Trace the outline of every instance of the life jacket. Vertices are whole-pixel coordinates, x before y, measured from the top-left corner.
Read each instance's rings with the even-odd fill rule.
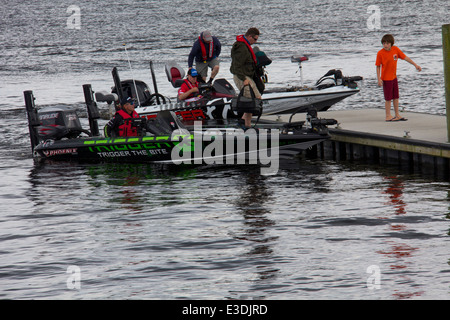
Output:
[[[195,86],[187,79],[184,79],[184,83],[188,86],[188,90],[189,90],[195,87],[199,87],[197,86],[199,85]],[[185,99],[185,100],[188,99],[195,97],[199,95],[198,93],[192,93],[192,94]],[[180,88],[179,93],[180,95],[180,93],[182,89],[183,88]]]
[[[203,41],[201,36],[199,36],[199,41],[202,53],[202,57],[205,63],[209,57],[210,60],[213,56],[214,50],[214,40],[211,40],[210,44],[209,42],[209,54],[207,55],[205,44]]]
[[[244,35],[239,35],[236,37],[236,41],[245,43],[252,56],[253,60],[255,64],[255,67],[257,64],[257,59],[252,47],[251,46],[247,39],[246,39]]]
[[[130,115],[126,112],[121,109],[116,112],[121,115],[124,121],[125,122],[118,127],[119,132],[119,136],[138,136],[138,131],[136,127],[132,126],[132,122],[131,119],[134,118],[139,118],[139,116],[136,111],[133,111],[132,115]]]

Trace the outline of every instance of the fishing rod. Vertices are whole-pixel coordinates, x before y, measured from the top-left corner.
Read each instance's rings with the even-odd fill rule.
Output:
[[[132,80],[134,85],[137,101],[138,99],[138,105],[141,106],[141,105],[138,92],[137,89],[136,83],[134,77],[134,73],[132,69],[130,59],[127,51],[126,44],[123,44],[127,58],[130,70],[132,75]]]

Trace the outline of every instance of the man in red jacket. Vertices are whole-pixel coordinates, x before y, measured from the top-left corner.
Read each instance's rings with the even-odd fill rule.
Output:
[[[181,101],[189,102],[196,101],[202,98],[202,97],[199,93],[198,83],[197,78],[199,76],[196,70],[196,69],[191,68],[188,72],[187,79],[186,78],[178,91],[178,100]]]

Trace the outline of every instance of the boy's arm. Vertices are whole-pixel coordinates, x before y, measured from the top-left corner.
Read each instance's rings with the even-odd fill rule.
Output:
[[[376,65],[377,77],[378,81],[378,85],[381,86],[383,85],[383,81],[381,79],[381,65],[377,66]]]
[[[422,70],[420,66],[416,64],[413,60],[406,56],[404,60],[408,62],[413,65],[414,65],[415,68],[419,71],[421,71]]]

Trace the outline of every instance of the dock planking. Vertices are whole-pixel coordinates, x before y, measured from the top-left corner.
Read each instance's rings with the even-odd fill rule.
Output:
[[[447,138],[447,116],[412,112],[401,112],[401,116],[409,120],[405,121],[386,122],[384,108],[361,108],[357,109],[320,112],[318,118],[332,118],[338,120],[338,125],[329,127],[331,139],[322,143],[314,150],[320,158],[339,160],[364,160],[374,163],[397,165],[412,172],[424,172],[449,177],[450,145]],[[305,114],[296,114],[291,121],[300,121],[305,120]],[[289,116],[281,116],[279,120],[288,122]],[[266,116],[267,119],[275,120],[279,116]]]

